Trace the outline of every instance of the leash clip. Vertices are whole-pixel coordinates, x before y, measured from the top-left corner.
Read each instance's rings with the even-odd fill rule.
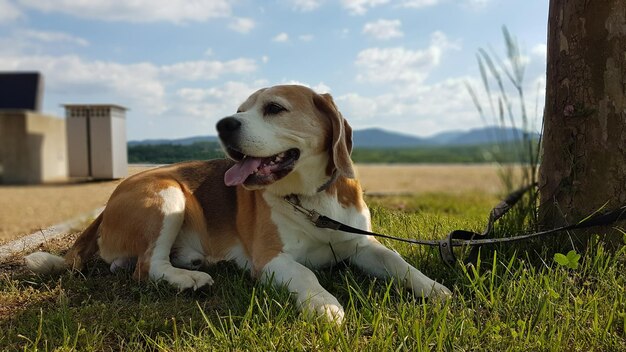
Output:
[[[453,250],[453,246],[461,247],[465,246],[475,238],[475,236],[481,236],[478,234],[470,231],[462,230],[455,230],[451,232],[446,238],[439,241],[439,251],[441,259],[452,268],[456,264],[457,258]],[[470,260],[476,256],[479,245],[473,245],[472,249],[469,256]],[[464,241],[467,244],[463,244]]]
[[[453,251],[452,240],[452,232],[446,238],[439,241],[439,247],[438,245],[441,260],[449,266],[452,267],[454,266],[457,260],[455,255]]]
[[[332,219],[322,215],[316,211],[311,209],[308,209],[302,206],[299,199],[297,195],[291,195],[284,197],[285,201],[289,203],[294,209],[296,211],[303,214],[315,227],[335,230],[339,230],[343,224]]]
[[[301,204],[299,199],[296,195],[292,194],[284,197],[284,199],[293,207],[295,211],[299,212],[304,215],[315,225],[316,225],[321,216],[320,214],[315,211],[304,208]]]

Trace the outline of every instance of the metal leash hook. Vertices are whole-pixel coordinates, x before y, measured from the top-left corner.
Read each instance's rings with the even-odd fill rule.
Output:
[[[456,257],[453,251],[451,239],[451,233],[447,238],[439,241],[439,252],[441,260],[446,264],[451,267],[456,263]]]
[[[457,259],[454,253],[453,248],[467,246],[463,241],[469,241],[480,235],[474,232],[463,230],[455,230],[451,232],[446,238],[439,241],[439,251],[442,261],[451,267],[457,263]],[[476,246],[472,247],[472,250],[469,256],[471,258],[480,246]]]
[[[292,194],[283,198],[292,206],[295,211],[299,212],[307,217],[313,224],[317,224],[319,217],[320,219],[320,214],[313,210],[310,210],[302,206],[299,199],[296,195]]]

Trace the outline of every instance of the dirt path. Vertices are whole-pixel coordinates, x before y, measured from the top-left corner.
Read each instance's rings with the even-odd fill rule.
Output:
[[[0,185],[0,244],[83,214],[104,205],[115,188],[121,180],[102,182],[88,182],[65,184],[18,186],[12,185]],[[501,186],[498,176],[498,166],[489,165],[357,165],[357,172],[365,190],[369,193],[414,193],[443,192],[456,194],[468,191],[495,193],[499,191]],[[131,166],[128,171],[133,174],[145,169],[145,166]]]
[[[0,244],[19,237],[30,234],[36,231],[88,212],[93,209],[103,206],[112,192],[121,180],[93,182],[79,182],[63,184],[29,185],[0,185]],[[131,166],[128,173],[133,174],[145,169],[146,167]]]

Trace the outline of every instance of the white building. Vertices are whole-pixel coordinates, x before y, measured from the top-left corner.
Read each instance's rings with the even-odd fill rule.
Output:
[[[126,177],[128,172],[127,153],[126,123],[125,118],[127,108],[118,105],[108,104],[65,104],[68,152],[69,177],[91,177],[97,179],[114,179]]]

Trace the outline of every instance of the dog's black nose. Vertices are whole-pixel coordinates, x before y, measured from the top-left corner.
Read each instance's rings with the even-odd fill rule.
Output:
[[[235,118],[233,117],[222,118],[216,125],[217,130],[220,135],[224,134],[225,135],[230,134],[236,131],[240,128],[241,124],[241,122]]]

